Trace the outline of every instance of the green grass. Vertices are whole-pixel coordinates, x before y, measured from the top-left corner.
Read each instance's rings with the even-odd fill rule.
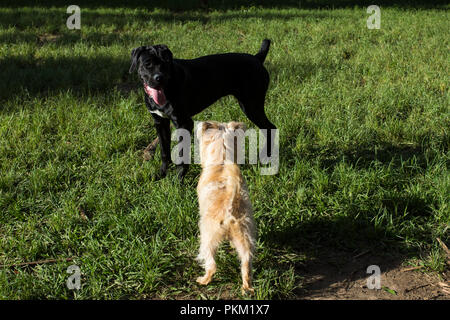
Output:
[[[280,130],[280,172],[273,176],[260,176],[258,166],[244,165],[242,169],[248,184],[259,232],[254,268],[256,299],[298,298],[303,284],[302,265],[318,256],[316,252],[324,249],[339,252],[371,249],[423,260],[429,271],[442,271],[446,264],[436,237],[449,244],[450,203],[449,142],[449,12],[441,9],[416,9],[408,7],[382,7],[381,30],[369,30],[366,26],[366,7],[327,9],[259,6],[186,11],[150,8],[82,6],[81,30],[66,29],[66,7],[0,7],[0,265],[54,258],[74,257],[74,261],[24,267],[0,269],[0,299],[53,298],[64,299],[163,298],[241,298],[239,264],[233,250],[225,244],[218,253],[218,274],[207,288],[194,284],[202,270],[194,260],[198,247],[198,208],[195,188],[201,168],[192,165],[184,185],[180,186],[173,172],[163,181],[150,182],[160,165],[159,150],[154,160],[143,162],[140,152],[156,136],[136,75],[128,75],[130,49],[141,45],[166,43],[177,58],[192,58],[206,54],[234,51],[256,53],[263,38],[272,38],[272,46],[265,64],[272,78],[265,105],[268,117]],[[243,121],[252,127],[233,98],[228,97],[196,116],[195,120]],[[66,289],[67,268],[72,263],[81,267],[81,291]]]

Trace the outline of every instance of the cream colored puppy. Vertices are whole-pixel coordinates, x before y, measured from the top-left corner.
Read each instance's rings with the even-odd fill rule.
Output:
[[[242,286],[243,294],[247,291],[253,293],[251,282],[252,257],[255,244],[255,236],[256,230],[250,201],[246,184],[242,176],[239,168],[230,154],[237,153],[237,148],[234,136],[244,133],[245,125],[237,122],[223,123],[210,121],[199,123],[197,131],[197,137],[200,143],[200,155],[202,171],[197,188],[200,212],[200,248],[197,260],[203,263],[205,270],[205,275],[197,279],[198,283],[205,285],[209,283],[216,270],[216,265],[214,257],[217,249],[222,240],[228,239],[237,251],[241,262]]]

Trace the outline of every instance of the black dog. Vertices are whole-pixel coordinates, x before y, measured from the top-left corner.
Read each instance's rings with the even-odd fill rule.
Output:
[[[260,50],[256,55],[241,53],[231,53],[210,55],[190,60],[174,59],[170,50],[165,45],[143,46],[133,49],[131,53],[131,61],[130,74],[134,71],[139,63],[138,74],[143,82],[145,94],[145,102],[154,119],[161,147],[162,165],[157,179],[165,177],[171,160],[170,145],[171,141],[170,128],[170,119],[174,124],[176,128],[183,128],[192,133],[193,127],[193,121],[191,117],[208,107],[220,98],[230,94],[236,97],[242,109],[249,119],[261,129],[268,129],[266,135],[266,146],[262,153],[267,154],[270,158],[273,140],[270,129],[277,129],[266,117],[264,110],[265,97],[269,82],[269,75],[263,64],[269,49],[270,41],[266,39],[262,43]],[[179,178],[182,180],[188,169],[188,164],[183,163],[178,165]]]

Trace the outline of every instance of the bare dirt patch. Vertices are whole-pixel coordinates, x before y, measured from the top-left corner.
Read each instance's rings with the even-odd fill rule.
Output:
[[[441,274],[426,272],[419,268],[412,268],[406,265],[404,257],[378,255],[368,252],[352,256],[349,253],[336,253],[326,254],[303,266],[302,274],[305,283],[298,299],[331,300],[373,300],[377,299],[390,300],[450,300],[450,269]],[[367,272],[367,267],[371,265],[378,265],[381,272],[380,281],[381,289],[368,289],[368,279],[372,274]]]

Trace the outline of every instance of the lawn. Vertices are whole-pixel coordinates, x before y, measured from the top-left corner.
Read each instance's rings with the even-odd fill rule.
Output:
[[[5,1],[0,7],[0,266],[0,299],[118,299],[241,298],[239,262],[232,248],[225,243],[218,252],[218,273],[211,284],[203,288],[194,282],[203,271],[194,259],[198,249],[198,206],[195,188],[202,168],[192,165],[183,185],[179,184],[173,169],[163,181],[152,181],[160,166],[159,148],[151,161],[144,161],[142,151],[156,136],[151,117],[146,109],[137,75],[128,73],[132,48],[159,43],[167,44],[176,58],[191,58],[220,52],[257,52],[264,37],[273,40],[265,65],[271,76],[265,107],[269,119],[280,129],[280,167],[277,175],[260,175],[260,165],[242,165],[242,172],[247,182],[259,231],[254,266],[255,299],[287,299],[308,298],[304,272],[310,262],[320,260],[324,252],[355,256],[359,254],[396,256],[399,266],[420,266],[425,273],[442,273],[446,268],[446,258],[438,239],[450,246],[450,193],[449,156],[450,134],[448,5],[411,7],[392,0],[381,6],[381,29],[367,29],[368,7],[342,0],[335,6],[317,5],[326,1],[289,1],[226,5],[224,1],[209,1],[209,10],[189,0],[183,6],[176,1],[144,7],[142,1],[121,6],[117,1],[78,1],[81,11],[81,30],[67,29],[67,6],[55,1],[35,7],[31,1]],[[193,120],[244,121],[250,129],[255,127],[244,115],[234,98],[226,97],[196,116]],[[81,272],[81,290],[67,289],[68,266],[77,264]],[[50,259],[62,261],[25,266],[9,266]]]

